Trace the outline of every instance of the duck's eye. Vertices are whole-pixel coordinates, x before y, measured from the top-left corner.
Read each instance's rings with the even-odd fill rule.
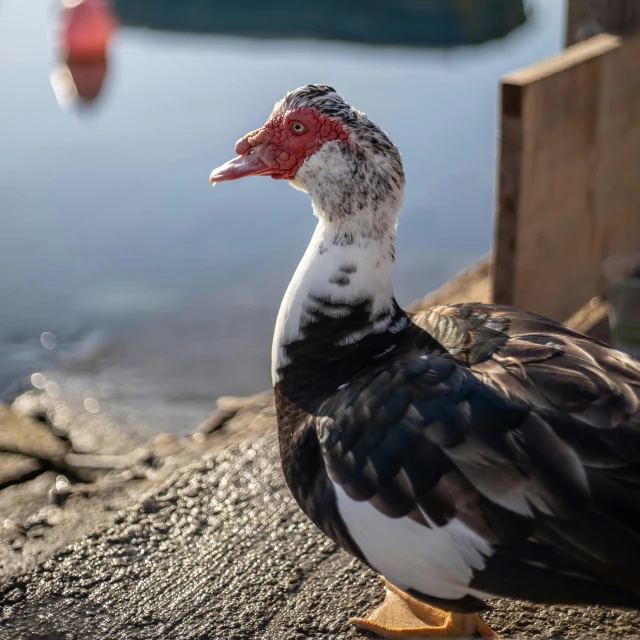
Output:
[[[299,135],[304,133],[307,131],[307,127],[303,124],[300,122],[293,122],[290,127],[292,132]]]

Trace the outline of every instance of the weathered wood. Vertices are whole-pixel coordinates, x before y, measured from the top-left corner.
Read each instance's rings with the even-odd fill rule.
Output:
[[[620,35],[627,35],[640,27],[640,0],[567,0],[567,12],[565,42],[567,47],[604,32]]]
[[[494,243],[493,298],[496,302],[515,306],[562,321],[604,290],[599,266],[605,257],[615,252],[640,249],[640,35],[625,42],[614,36],[601,35],[571,48],[551,59],[507,75],[502,82],[502,114],[497,208]]]

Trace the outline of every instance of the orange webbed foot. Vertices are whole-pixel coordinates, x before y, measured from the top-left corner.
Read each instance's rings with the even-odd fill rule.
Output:
[[[384,638],[404,639],[415,638],[463,638],[478,637],[499,640],[499,636],[483,622],[477,614],[463,614],[449,613],[423,603],[384,580],[385,596],[384,602],[365,618],[354,618],[349,621],[359,627],[378,634]]]

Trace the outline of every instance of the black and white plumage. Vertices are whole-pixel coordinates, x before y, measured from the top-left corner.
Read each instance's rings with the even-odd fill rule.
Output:
[[[640,608],[640,364],[624,354],[543,317],[510,308],[478,303],[441,306],[410,316],[396,304],[391,283],[397,217],[405,183],[399,154],[387,135],[325,85],[309,85],[287,95],[273,113],[288,126],[287,115],[301,108],[335,121],[349,134],[345,140],[326,140],[316,131],[313,150],[289,181],[310,194],[319,225],[283,301],[274,335],[273,370],[283,469],[291,491],[302,509],[322,531],[406,593],[447,611],[465,613],[483,610],[486,599],[499,596],[549,603],[597,604]],[[234,179],[219,171],[212,179]],[[251,151],[261,155],[263,141]]]
[[[291,409],[285,382],[277,383],[283,454],[294,496],[327,534],[334,524],[325,522],[324,507],[335,499],[355,549],[350,549],[399,587],[447,610],[466,612],[483,609],[485,597],[506,596],[545,602],[639,606],[640,524],[640,366],[629,358],[543,318],[492,305],[470,304],[441,307],[416,315],[396,349],[356,375],[342,388],[297,413]],[[423,328],[442,335],[443,344],[462,346],[454,357],[424,333]],[[305,459],[306,483],[297,482],[295,468]],[[310,471],[307,449],[317,457],[313,475]]]

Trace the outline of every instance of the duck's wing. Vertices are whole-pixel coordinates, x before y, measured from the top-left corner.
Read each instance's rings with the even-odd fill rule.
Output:
[[[640,362],[598,341],[573,331],[561,324],[538,315],[502,306],[478,303],[435,307],[415,315],[411,320],[438,340],[456,360],[481,378],[483,382],[531,405],[543,413],[548,410],[562,417],[577,419],[579,423],[607,430],[616,427],[615,436],[629,432],[640,438]]]
[[[600,603],[640,608],[640,365],[629,357],[544,318],[503,307],[476,304],[443,307],[413,318],[453,353],[410,351],[362,374],[324,403],[316,424],[327,469],[344,504],[354,505],[354,513],[365,504],[392,521],[423,527],[426,541],[431,531],[459,536],[451,548],[474,547],[460,554],[469,567],[452,577],[459,581],[469,576],[467,593],[515,597],[544,602]],[[360,511],[359,522],[368,516]]]

